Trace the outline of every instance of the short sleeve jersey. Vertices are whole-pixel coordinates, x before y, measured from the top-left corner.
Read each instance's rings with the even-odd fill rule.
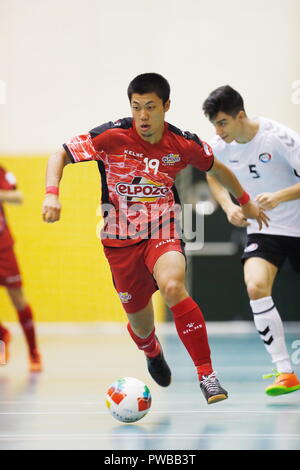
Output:
[[[235,141],[229,144],[225,143],[220,137],[216,137],[210,142],[215,156],[233,171],[253,200],[259,194],[265,192],[275,192],[294,185],[300,182],[300,137],[296,132],[281,124],[269,119],[260,117],[253,119],[259,122],[259,130],[253,139],[245,144],[240,144]],[[300,237],[300,199],[283,203],[267,213],[270,218],[269,227],[263,227],[259,233]],[[258,233],[257,221],[249,220],[250,225],[247,229],[248,233]]]
[[[63,145],[73,163],[97,160],[102,182],[102,210],[104,217],[104,227],[102,231],[102,241],[105,246],[126,246],[137,243],[144,238],[149,238],[156,230],[173,220],[170,216],[174,211],[175,206],[180,203],[175,186],[176,174],[190,164],[202,171],[207,171],[212,167],[214,159],[212,151],[209,145],[199,139],[195,134],[184,132],[170,124],[166,123],[163,135],[159,143],[151,144],[145,141],[138,135],[132,118],[125,118],[114,122],[109,122],[98,127],[83,135],[78,135]]]
[[[0,202],[0,250],[8,248],[13,245],[13,239],[6,221],[3,205]],[[0,190],[12,190],[16,189],[16,180],[13,174],[9,172],[7,172],[4,168],[0,167]]]

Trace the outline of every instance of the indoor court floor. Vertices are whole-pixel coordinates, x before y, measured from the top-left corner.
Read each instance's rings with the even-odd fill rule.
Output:
[[[147,373],[144,356],[132,342],[124,325],[79,324],[73,325],[60,324],[39,325],[39,339],[44,361],[44,373],[31,376],[27,371],[27,360],[23,337],[18,333],[19,325],[12,325],[12,331],[16,333],[11,346],[11,360],[9,364],[0,367],[0,450],[46,449],[53,450],[67,449],[74,450],[88,449],[123,450],[284,450],[300,450],[300,392],[275,398],[264,395],[264,389],[270,381],[263,381],[261,375],[271,373],[270,363],[266,352],[251,324],[241,327],[236,323],[208,324],[215,369],[222,384],[229,392],[229,400],[212,405],[207,405],[197,383],[193,365],[184,348],[179,341],[172,325],[157,325],[157,331],[173,373],[173,383],[166,389],[159,388]],[[133,376],[145,382],[150,388],[152,395],[152,406],[148,415],[139,422],[132,424],[122,424],[112,418],[106,408],[105,395],[109,385],[117,379],[126,376]],[[293,357],[296,372],[300,374],[300,327],[295,325],[287,335],[287,344]]]

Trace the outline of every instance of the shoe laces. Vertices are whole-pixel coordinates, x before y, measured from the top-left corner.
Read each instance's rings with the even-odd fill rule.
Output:
[[[275,369],[273,369],[273,373],[265,375],[264,374],[262,378],[264,379],[273,378],[271,377],[276,377],[276,378],[282,374],[280,373]]]
[[[208,391],[212,393],[220,391],[219,390],[219,384],[218,380],[216,376],[216,372],[214,370],[210,375],[206,376],[203,376],[201,383],[207,388]]]

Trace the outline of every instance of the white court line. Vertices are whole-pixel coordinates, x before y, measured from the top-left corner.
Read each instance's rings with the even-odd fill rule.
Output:
[[[95,402],[73,402],[67,401],[69,402],[64,402],[52,401],[54,402],[48,401],[50,402],[44,401],[0,401],[0,406],[3,405],[44,405],[42,406],[50,405],[54,405],[58,406],[58,405],[79,406],[98,406],[101,401],[100,399],[99,401]]]
[[[257,410],[193,410],[152,410],[150,414],[189,414],[191,413],[210,414],[214,413],[219,414],[223,413],[224,414],[267,414],[271,415],[288,414],[300,414],[300,410],[287,411],[287,410],[282,409],[280,410],[271,411]],[[4,412],[0,412],[0,415],[109,415],[108,409],[107,411],[22,411]]]
[[[43,435],[0,435],[0,441],[26,441],[67,440],[103,440],[115,438],[122,439],[146,440],[147,439],[162,439],[160,438],[169,439],[211,439],[215,438],[222,439],[268,439],[272,440],[277,439],[300,440],[300,434],[223,434],[225,435],[219,434],[202,433],[196,434],[159,434],[151,433],[143,435],[137,434],[116,434],[112,433],[110,434],[96,434],[90,435],[76,434],[72,435],[68,434],[62,435],[63,434]]]

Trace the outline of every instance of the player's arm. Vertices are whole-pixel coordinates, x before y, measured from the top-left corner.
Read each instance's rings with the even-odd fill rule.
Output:
[[[273,209],[283,202],[287,202],[293,200],[300,199],[300,182],[294,185],[272,193],[268,192],[257,195],[255,199],[261,207],[265,210],[269,210]]]
[[[238,227],[248,227],[249,223],[245,217],[240,206],[234,203],[231,198],[229,191],[223,186],[219,182],[214,176],[207,174],[206,176],[209,187],[212,194],[215,199],[219,204],[222,208],[226,215],[229,222],[234,225]]]
[[[287,160],[291,167],[291,171],[295,172],[296,176],[300,177],[300,139],[298,135],[290,134],[290,129],[283,128],[281,134],[273,136],[276,140],[274,144],[279,154]],[[275,192],[265,192],[257,195],[255,199],[264,210],[269,210],[273,209],[282,203],[298,199],[300,199],[300,182],[291,186]]]
[[[59,185],[63,175],[64,167],[71,162],[69,157],[64,149],[63,149],[50,156],[47,167],[46,178],[46,194],[43,205],[43,209],[42,213],[44,222],[51,223],[58,221],[60,217],[61,209],[61,205],[59,199]]]
[[[219,203],[229,217],[239,226],[247,226],[241,224],[245,223],[245,219],[249,218],[257,220],[260,231],[264,223],[264,225],[268,226],[268,217],[261,208],[251,200],[232,171],[218,160],[215,157],[214,163],[210,171],[208,172],[208,182],[212,183],[213,193]],[[241,207],[233,208],[234,204],[231,202],[229,193],[233,195],[240,204]],[[214,181],[209,180],[210,177],[214,178]]]
[[[23,201],[23,195],[21,191],[16,189],[11,190],[7,190],[1,189],[0,192],[0,202],[2,203],[21,204]]]

